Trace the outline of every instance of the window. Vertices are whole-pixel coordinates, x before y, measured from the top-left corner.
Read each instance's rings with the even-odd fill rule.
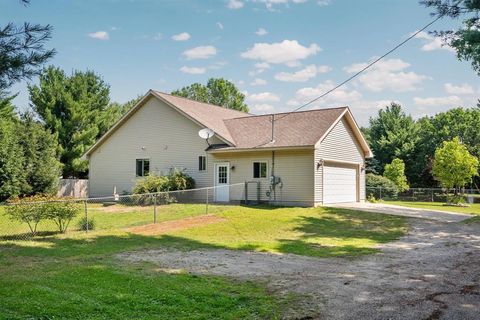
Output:
[[[199,165],[199,171],[205,171],[206,169],[206,156],[200,156],[198,157],[199,163],[198,161]]]
[[[136,176],[141,177],[147,176],[149,173],[149,159],[136,159]]]
[[[253,178],[266,178],[267,176],[267,162],[254,162],[253,165]]]
[[[228,182],[228,168],[229,167],[221,165],[223,166],[218,166],[218,183],[221,184],[227,184]]]

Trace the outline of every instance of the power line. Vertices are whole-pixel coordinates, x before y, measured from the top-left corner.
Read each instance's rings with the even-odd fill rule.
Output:
[[[429,27],[437,21],[441,19],[446,14],[442,14],[432,21],[423,27],[412,34],[407,38],[401,42],[381,56],[376,59],[360,70],[342,82],[331,89],[328,90],[319,96],[298,107],[290,112],[295,112],[300,110],[304,108],[322,98],[341,87],[355,78],[370,68],[378,62],[395,51],[417,35]],[[289,114],[288,112],[282,116],[278,118],[274,119],[274,121],[278,121],[288,116]]]

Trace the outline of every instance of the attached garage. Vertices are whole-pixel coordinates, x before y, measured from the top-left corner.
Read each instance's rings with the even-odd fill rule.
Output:
[[[354,167],[342,165],[329,164],[324,166],[324,173],[323,181],[324,179],[323,204],[335,203],[356,202],[358,192],[357,173],[358,169]]]

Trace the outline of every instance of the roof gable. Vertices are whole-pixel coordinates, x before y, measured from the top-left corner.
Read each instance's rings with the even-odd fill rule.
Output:
[[[245,117],[225,120],[225,123],[233,138],[236,148],[248,149],[253,148],[263,148],[301,146],[314,146],[317,142],[347,108],[343,108],[325,109],[269,115],[255,116]],[[272,142],[272,119],[274,119],[273,138]]]

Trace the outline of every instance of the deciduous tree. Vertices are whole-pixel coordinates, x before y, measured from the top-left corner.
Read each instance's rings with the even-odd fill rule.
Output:
[[[402,159],[395,158],[390,164],[386,164],[384,170],[384,176],[393,182],[397,187],[400,192],[410,189],[405,174],[405,164]]]
[[[179,96],[199,101],[245,112],[248,112],[248,106],[244,103],[245,95],[239,91],[233,83],[222,78],[210,78],[208,81],[206,86],[198,83],[193,84],[172,92],[173,95]]]
[[[455,20],[463,19],[461,25],[457,30],[446,30],[433,32],[434,35],[442,38],[445,45],[449,45],[455,49],[459,60],[463,60],[470,61],[474,70],[480,75],[480,1],[476,0],[424,0],[419,2],[429,8],[434,8],[433,16],[438,16],[449,17]]]
[[[469,153],[465,145],[461,143],[459,138],[455,137],[453,140],[444,142],[442,146],[435,151],[435,156],[433,166],[433,173],[436,179],[446,188],[460,188],[471,182],[474,176],[478,175],[479,162],[477,158]]]

